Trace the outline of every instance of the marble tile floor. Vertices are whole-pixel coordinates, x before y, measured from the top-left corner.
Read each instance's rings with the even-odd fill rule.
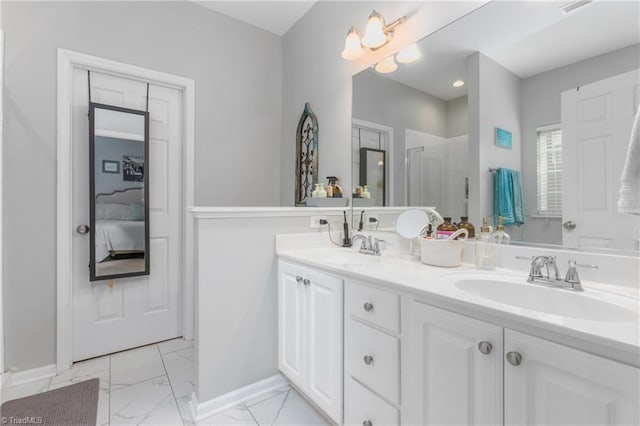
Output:
[[[181,339],[176,339],[75,363],[70,370],[52,378],[19,385],[5,387],[2,392],[3,401],[19,398],[94,378],[100,379],[97,425],[112,425],[187,426],[194,425],[190,415],[189,400],[193,391],[195,366],[193,342],[187,342]],[[233,425],[329,425],[327,421],[293,389],[289,387],[277,390],[198,422],[198,425],[210,426]]]

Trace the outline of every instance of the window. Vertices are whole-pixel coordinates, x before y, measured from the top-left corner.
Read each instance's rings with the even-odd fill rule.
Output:
[[[556,125],[544,126],[537,129],[537,210],[539,215],[552,216],[562,216],[562,146],[561,148],[562,133],[560,125]]]

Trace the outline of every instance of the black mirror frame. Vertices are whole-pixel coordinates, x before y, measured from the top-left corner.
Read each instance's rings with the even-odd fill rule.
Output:
[[[149,125],[149,112],[131,109],[98,103],[89,102],[89,181],[90,192],[89,196],[90,204],[90,265],[90,282],[130,277],[150,275],[150,230],[149,207]],[[144,216],[145,228],[144,232],[145,244],[145,254],[144,252],[145,266],[144,271],[96,276],[95,241],[96,200],[95,181],[95,109],[103,109],[144,116]]]

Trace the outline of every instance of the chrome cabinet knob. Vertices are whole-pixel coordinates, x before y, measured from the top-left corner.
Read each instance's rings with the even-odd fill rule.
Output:
[[[373,424],[371,420],[366,420],[364,421],[363,421],[362,425],[365,426],[373,426]]]
[[[296,276],[296,281],[297,283],[301,283],[303,280],[304,279],[300,276]]]
[[[567,230],[574,230],[576,227],[576,223],[572,221],[567,221],[562,224],[563,228]]]
[[[505,355],[507,360],[511,365],[518,366],[522,363],[522,356],[520,353],[516,352],[509,352]]]
[[[310,285],[310,281],[309,279],[305,279],[304,278],[303,283],[305,286],[309,286]]]
[[[77,226],[76,231],[80,234],[86,234],[90,231],[90,227],[88,225],[84,224]]]
[[[370,312],[374,309],[374,305],[372,303],[368,302],[367,302],[365,303],[364,303],[363,307],[366,312]]]
[[[370,365],[372,364],[374,360],[372,356],[370,355],[365,355],[363,359],[363,360],[366,365]]]
[[[481,353],[487,355],[485,354],[490,354],[492,350],[492,344],[489,342],[483,341],[478,344],[478,348]]]

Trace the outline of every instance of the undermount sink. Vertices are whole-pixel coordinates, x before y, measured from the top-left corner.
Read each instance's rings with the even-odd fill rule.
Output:
[[[584,320],[608,322],[638,322],[638,313],[617,304],[602,300],[586,294],[575,292],[528,283],[522,278],[522,282],[518,282],[516,278],[497,277],[458,277],[454,279],[454,286],[467,293],[499,303],[533,311],[554,315]]]

